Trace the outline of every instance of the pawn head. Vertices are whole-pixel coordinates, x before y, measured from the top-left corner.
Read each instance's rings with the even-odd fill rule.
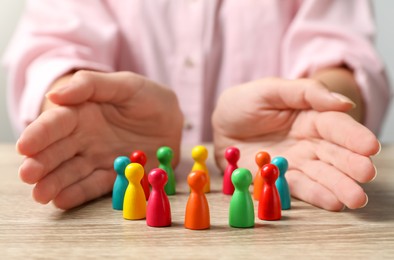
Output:
[[[173,154],[173,150],[169,147],[165,146],[158,148],[156,155],[158,160],[161,164],[165,164],[171,162],[171,159],[172,161],[174,155]]]
[[[137,150],[135,151],[134,151],[130,154],[130,158],[131,162],[136,163],[138,163],[142,165],[142,166],[146,166],[145,165],[147,161],[147,157],[146,155],[143,151]]]
[[[202,191],[207,181],[207,177],[205,172],[200,170],[195,170],[197,171],[193,171],[188,175],[187,180],[188,183],[191,189],[194,190],[198,191]]]
[[[270,164],[266,164],[262,167],[261,174],[263,179],[268,183],[274,183],[277,179],[279,175],[279,170],[277,166],[273,164],[269,163]]]
[[[273,164],[274,164],[278,167],[280,174],[280,176],[284,176],[286,172],[288,169],[288,160],[283,157],[278,156],[278,157],[273,158],[272,163]]]
[[[152,187],[162,188],[167,183],[168,179],[167,173],[164,170],[160,168],[155,168],[150,171],[148,175],[148,180]]]
[[[235,170],[234,170],[231,177],[232,182],[237,189],[243,189],[249,187],[253,180],[251,172],[248,169],[244,168],[239,168]]]
[[[263,167],[263,165],[270,163],[271,159],[270,154],[264,151],[261,151],[257,153],[255,157],[255,161],[259,168]]]
[[[230,163],[234,164],[239,160],[240,156],[240,152],[238,148],[234,147],[228,147],[225,151],[225,159]]]
[[[142,165],[138,163],[131,163],[126,167],[125,171],[125,175],[127,179],[130,183],[138,183],[140,182],[144,175],[144,169]]]
[[[197,146],[195,146],[192,150],[192,158],[196,161],[204,161],[206,160],[208,156],[208,152],[205,146],[199,145]]]
[[[123,175],[124,177],[125,169],[129,163],[130,165],[130,159],[128,157],[124,156],[118,156],[114,161],[114,169],[118,175]]]

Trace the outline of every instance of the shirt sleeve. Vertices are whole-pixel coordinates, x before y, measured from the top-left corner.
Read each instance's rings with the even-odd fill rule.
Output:
[[[298,11],[284,38],[282,48],[283,57],[282,62],[282,71],[285,76],[291,78],[297,78],[310,75],[322,68],[341,65],[345,65],[353,70],[357,82],[360,88],[365,104],[365,115],[364,124],[376,134],[379,133],[390,99],[390,90],[384,67],[373,46],[373,39],[375,31],[371,3],[366,0],[305,0],[300,2]]]
[[[8,71],[7,94],[8,109],[13,127],[18,133],[39,115],[41,103],[50,84],[59,77],[75,69],[88,69],[104,71],[114,71],[119,30],[111,15],[104,1],[90,1],[70,0],[64,1],[42,0],[28,0],[22,17],[5,54],[3,62]]]

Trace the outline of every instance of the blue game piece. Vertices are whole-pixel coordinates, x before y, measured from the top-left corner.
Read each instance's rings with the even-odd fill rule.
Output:
[[[280,174],[278,178],[275,183],[276,186],[280,196],[282,210],[286,210],[291,208],[291,198],[289,188],[287,181],[285,177],[285,174],[288,168],[288,162],[286,158],[278,156],[280,157],[277,157],[273,158],[271,163],[274,164],[278,167]]]
[[[129,183],[125,176],[125,168],[130,164],[130,160],[128,157],[124,156],[118,156],[114,161],[114,170],[116,171],[117,175],[116,179],[114,183],[112,197],[112,203],[113,209],[119,210],[123,210],[123,204],[125,192]]]

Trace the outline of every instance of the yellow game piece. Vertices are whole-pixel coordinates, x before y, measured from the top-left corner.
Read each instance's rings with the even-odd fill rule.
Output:
[[[201,145],[197,145],[199,146],[195,146],[192,150],[192,158],[193,158],[195,162],[192,168],[191,172],[196,171],[203,171],[206,175],[207,181],[203,189],[204,193],[209,193],[210,191],[210,177],[208,169],[206,165],[206,161],[208,157],[208,151],[205,146]]]
[[[140,182],[144,175],[144,167],[137,163],[131,163],[126,167],[125,171],[125,175],[129,183],[127,188],[125,194],[123,205],[123,217],[126,219],[133,220],[144,219],[146,216],[146,199],[145,194]]]

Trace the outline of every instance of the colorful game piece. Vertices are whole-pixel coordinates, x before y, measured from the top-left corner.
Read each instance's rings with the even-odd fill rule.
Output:
[[[125,169],[130,162],[129,158],[125,156],[118,156],[114,161],[114,169],[117,174],[116,180],[115,180],[113,188],[112,197],[112,203],[113,209],[118,210],[122,210],[123,208],[124,195],[128,185],[128,181],[125,176]]]
[[[196,230],[207,229],[210,227],[210,219],[209,206],[203,190],[205,185],[207,181],[207,177],[206,173],[200,170],[191,172],[188,176],[187,181],[191,189],[191,192],[186,206],[185,219],[184,224],[185,228]]]
[[[163,170],[167,173],[168,179],[167,183],[164,188],[167,195],[174,195],[176,192],[176,185],[174,172],[171,164],[172,162],[173,156],[173,152],[171,148],[166,146],[163,146],[157,150],[157,158],[159,162],[159,168],[163,169]]]
[[[257,153],[255,157],[255,161],[258,167],[258,169],[254,179],[253,193],[253,197],[255,200],[259,200],[260,199],[260,195],[263,187],[263,179],[260,172],[261,172],[262,167],[266,164],[270,163],[271,159],[269,153],[262,151],[261,151]]]
[[[206,165],[206,160],[208,157],[208,152],[205,146],[200,145],[196,146],[192,149],[192,158],[193,158],[195,162],[193,166],[191,172],[199,170],[203,171],[206,175],[207,182],[206,183],[203,190],[206,194],[210,192],[210,177],[208,169]]]
[[[275,185],[275,181],[276,181],[279,175],[279,170],[277,166],[273,164],[267,164],[262,167],[261,174],[263,178],[263,189],[260,197],[258,209],[258,215],[259,219],[266,220],[279,220],[281,217],[281,204],[279,194]]]
[[[253,180],[252,175],[248,169],[242,168],[237,168],[232,174],[232,182],[235,186],[235,190],[232,197],[230,202],[229,217],[229,225],[233,227],[241,228],[245,228],[254,227],[254,222],[255,218],[254,211],[254,206],[252,198],[249,192],[249,187]]]
[[[163,227],[171,225],[171,213],[170,204],[167,196],[164,190],[164,186],[167,182],[168,179],[167,174],[163,169],[157,168],[150,171],[148,175],[148,180],[152,187],[152,190],[148,202],[146,216],[146,221],[148,226],[157,227]]]
[[[286,178],[285,179],[285,174],[288,168],[288,160],[283,157],[276,157],[272,159],[272,164],[274,164],[278,167],[279,171],[279,176],[275,183],[276,186],[280,196],[282,210],[286,210],[291,208],[291,197],[288,184]]]
[[[234,147],[228,147],[225,152],[225,159],[226,159],[228,163],[224,172],[223,181],[223,193],[227,195],[232,195],[234,192],[234,186],[231,178],[233,171],[237,169],[238,168],[237,163],[240,157],[240,152],[238,148]]]
[[[125,193],[123,208],[123,217],[126,219],[133,220],[144,219],[146,216],[146,199],[144,191],[141,185],[141,180],[144,175],[144,170],[143,166],[137,163],[131,163],[126,167],[125,171],[125,175],[129,183]]]
[[[137,150],[130,154],[130,159],[132,163],[138,163],[144,167],[145,169],[146,161],[147,163],[147,158],[146,154],[143,151]],[[144,168],[144,173],[142,180],[141,178],[141,184],[145,194],[146,199],[149,200],[150,190],[147,173]]]

